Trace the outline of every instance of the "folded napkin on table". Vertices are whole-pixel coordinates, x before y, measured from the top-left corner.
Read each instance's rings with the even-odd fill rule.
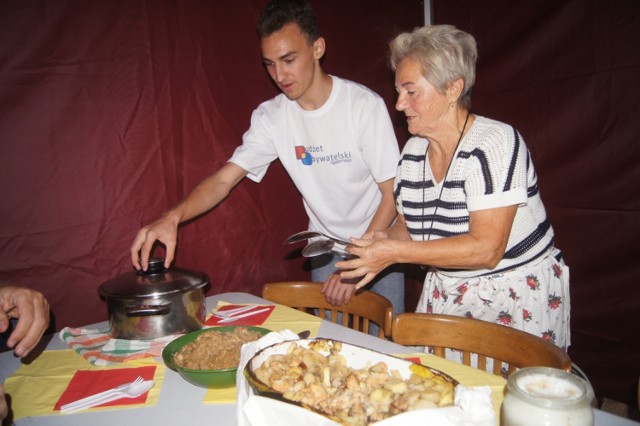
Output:
[[[72,378],[68,386],[58,400],[54,408],[59,411],[61,406],[98,393],[114,388],[123,384],[133,382],[138,376],[142,377],[145,381],[153,380],[156,368],[156,365],[149,365],[149,366],[133,368],[123,368],[104,370],[78,370]],[[101,407],[127,405],[143,404],[147,401],[148,392],[137,397],[120,399],[100,405]]]
[[[281,420],[280,424],[295,426],[302,424],[315,426],[320,425],[339,425],[336,422],[296,405],[258,396],[254,394],[242,372],[246,364],[256,352],[263,348],[279,342],[296,339],[297,335],[289,330],[284,330],[279,333],[270,333],[255,342],[242,345],[241,358],[236,379],[237,397],[237,421],[239,426],[267,426],[274,417]],[[492,390],[490,386],[468,387],[460,383],[455,390],[454,406],[436,409],[415,410],[391,417],[374,424],[382,426],[403,426],[407,424],[424,424],[482,426],[494,426],[497,422],[496,413],[492,404],[491,395]]]
[[[5,381],[5,393],[10,395],[14,419],[18,419],[31,416],[60,414],[54,407],[67,402],[60,399],[66,391],[94,393],[92,389],[86,388],[82,390],[79,386],[83,384],[87,386],[99,385],[99,383],[92,384],[91,381],[104,380],[103,376],[93,376],[94,373],[104,374],[108,376],[119,377],[124,374],[117,385],[127,382],[131,376],[136,377],[140,375],[147,379],[152,376],[156,384],[149,392],[143,405],[149,406],[156,405],[165,374],[165,366],[151,358],[142,359],[108,367],[94,367],[73,350],[55,350],[43,352],[30,363],[21,365],[16,372]],[[80,373],[82,377],[72,383],[78,370],[90,372]],[[91,408],[91,410],[105,410],[110,408]],[[118,405],[122,405],[125,400],[120,400]],[[139,402],[134,407],[142,406]],[[127,370],[120,373],[120,369]],[[85,381],[89,377],[89,382]]]
[[[287,306],[277,304],[273,305],[255,305],[257,311],[261,308],[272,308],[268,311],[231,322],[219,324],[216,318],[210,313],[205,322],[205,326],[219,326],[238,325],[259,326],[274,331],[289,329],[297,333],[305,330],[309,330],[311,336],[316,336],[322,323],[322,319],[317,317]],[[212,312],[222,311],[248,305],[240,304],[231,304],[220,300]]]
[[[308,330],[311,337],[317,336],[322,322],[321,318],[315,316],[284,305],[276,305],[276,308],[262,326],[272,331],[289,330],[297,333]]]
[[[275,308],[275,305],[253,305],[253,308],[243,312],[239,315],[247,314],[255,311],[259,311],[266,308],[267,310],[256,314],[244,317],[231,321],[219,322],[224,319],[211,315],[207,318],[204,324],[206,326],[260,326],[265,322]],[[252,305],[219,304],[216,307],[213,312],[221,312]]]
[[[66,327],[59,332],[60,339],[67,343],[74,350],[91,363],[97,366],[105,366],[132,360],[151,357],[157,357],[161,356],[163,350],[166,345],[179,335],[172,335],[154,339],[142,340],[137,340],[115,339],[111,337],[111,332],[110,328],[98,330]]]

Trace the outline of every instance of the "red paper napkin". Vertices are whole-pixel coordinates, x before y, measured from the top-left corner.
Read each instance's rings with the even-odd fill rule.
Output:
[[[276,305],[256,305],[253,309],[241,313],[240,315],[267,308],[268,310],[257,314],[231,321],[220,323],[221,318],[211,315],[204,323],[205,326],[234,326],[238,325],[247,326],[258,326],[264,323],[272,312]],[[231,305],[225,305],[219,308],[216,312],[221,312],[249,305]]]
[[[118,368],[106,370],[78,370],[73,377],[65,390],[55,405],[53,410],[60,410],[61,406],[75,401],[113,388],[126,383],[134,381],[139,375],[146,380],[153,380],[156,367],[155,365],[148,366],[133,368]],[[145,404],[147,398],[148,392],[134,398],[124,398],[109,402],[96,406],[100,407],[120,405]]]

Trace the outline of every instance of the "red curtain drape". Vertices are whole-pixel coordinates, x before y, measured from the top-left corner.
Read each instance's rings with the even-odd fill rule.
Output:
[[[0,279],[41,290],[51,303],[56,328],[76,326],[107,319],[106,305],[98,297],[97,287],[108,279],[132,270],[128,249],[138,229],[158,216],[229,159],[248,126],[252,109],[278,92],[262,65],[255,25],[266,0],[226,1],[115,0],[103,1],[61,0],[12,0],[0,2],[0,227]],[[282,245],[287,236],[308,227],[300,197],[278,161],[259,185],[247,180],[241,182],[228,199],[213,212],[182,227],[175,266],[205,271],[212,283],[210,294],[226,291],[243,291],[260,294],[263,282],[310,277],[296,247]],[[367,85],[383,96],[392,112],[395,94],[387,61],[387,42],[400,30],[410,29],[423,23],[423,6],[419,0],[403,0],[391,3],[384,0],[312,1],[328,46],[323,65],[327,72]],[[399,140],[404,140],[404,123],[399,123]]]
[[[557,244],[571,269],[572,345],[568,353],[578,366],[587,373],[599,397],[605,396],[635,406],[640,370],[640,335],[637,316],[640,311],[640,263],[637,259],[640,248],[640,78],[640,2],[633,0],[534,0],[514,1],[433,0],[434,23],[454,25],[475,35],[479,50],[478,74],[473,99],[475,113],[516,125],[531,150],[538,175],[540,191],[556,233]]]

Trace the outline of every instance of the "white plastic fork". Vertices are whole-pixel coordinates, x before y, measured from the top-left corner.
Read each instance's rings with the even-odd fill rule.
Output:
[[[60,411],[67,413],[90,407],[95,405],[105,403],[113,397],[118,398],[129,395],[125,393],[125,392],[132,387],[145,381],[142,376],[138,376],[133,382],[127,383],[111,389],[86,397],[64,405],[60,407]]]
[[[110,396],[103,399],[86,404],[70,410],[66,410],[62,413],[67,414],[76,412],[82,410],[95,407],[118,399],[129,398],[136,398],[149,390],[150,389],[145,389],[144,392],[136,393],[135,394],[131,393],[114,394]]]

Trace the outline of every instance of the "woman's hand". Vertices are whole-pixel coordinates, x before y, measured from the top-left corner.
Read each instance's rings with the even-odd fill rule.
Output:
[[[348,246],[346,250],[351,254],[358,257],[353,259],[336,263],[336,268],[341,269],[340,276],[345,279],[362,277],[357,283],[355,288],[358,289],[364,286],[373,280],[377,274],[395,262],[396,246],[396,241],[387,238],[386,232],[378,231],[369,236],[366,234],[360,239],[351,238],[352,245]]]

